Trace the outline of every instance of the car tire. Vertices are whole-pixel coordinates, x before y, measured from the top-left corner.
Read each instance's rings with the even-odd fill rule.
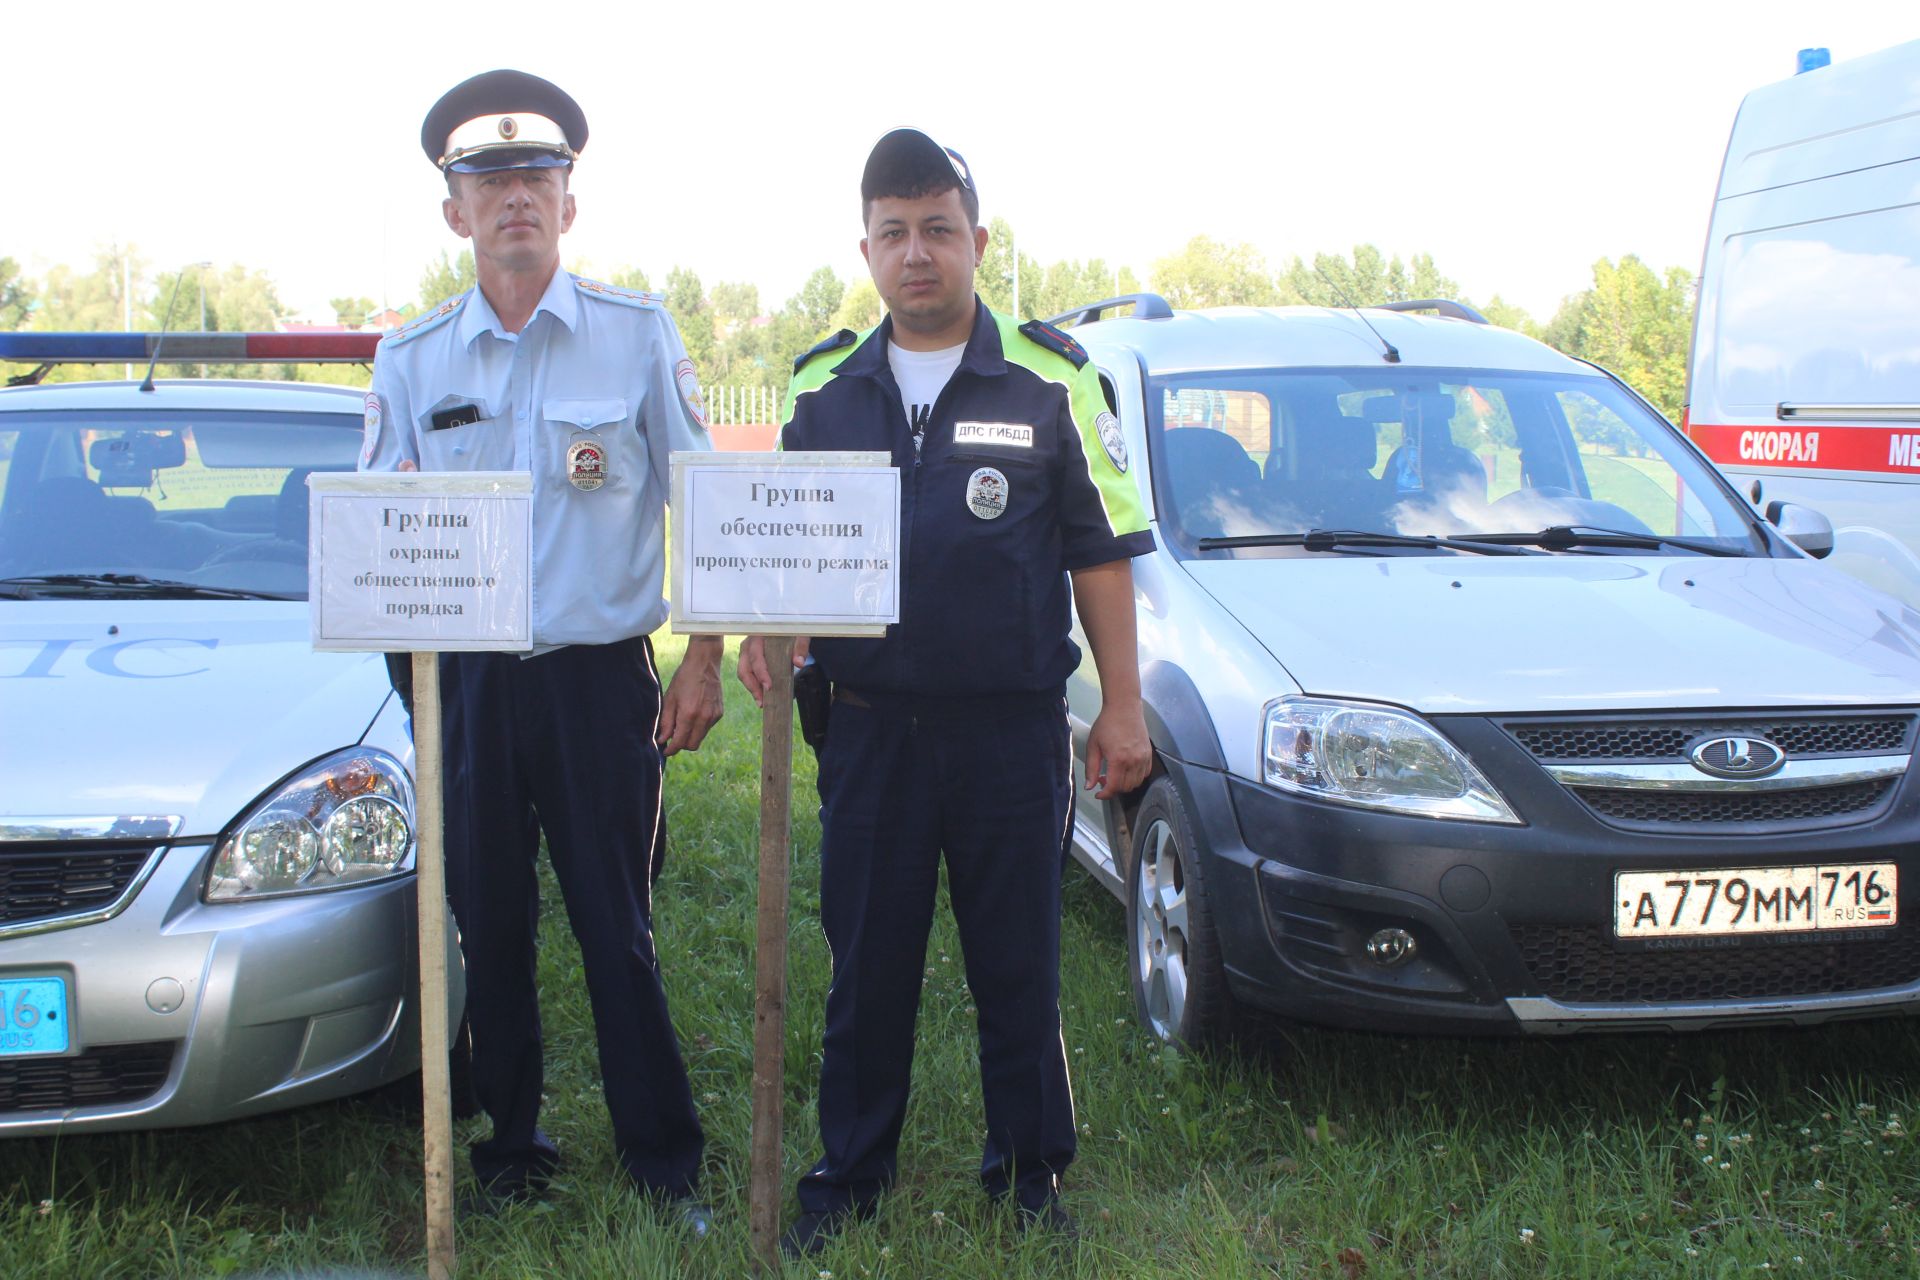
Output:
[[[1191,1048],[1222,1042],[1230,1035],[1236,1014],[1207,897],[1203,850],[1172,780],[1163,774],[1150,785],[1134,821],[1136,840],[1128,877],[1128,953],[1130,980],[1138,1015],[1145,1028],[1162,1040]]]

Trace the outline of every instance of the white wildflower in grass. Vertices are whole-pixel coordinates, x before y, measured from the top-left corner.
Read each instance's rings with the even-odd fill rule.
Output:
[[[1687,1246],[1684,1251],[1686,1256],[1691,1257],[1698,1257],[1698,1252],[1697,1248],[1691,1246]]]
[[[36,1212],[38,1216],[44,1217],[49,1215],[53,1208],[54,1203],[52,1199],[43,1199],[38,1204]]]
[[[822,1270],[817,1273],[817,1280],[832,1280],[833,1274],[830,1270]]]
[[[1812,1184],[1813,1190],[1823,1190],[1825,1185],[1823,1180],[1819,1179],[1815,1179]]]
[[[1730,1162],[1723,1161],[1717,1166],[1720,1170],[1725,1171],[1730,1169]]]
[[[944,1225],[946,1216],[942,1210],[934,1210],[931,1214],[931,1220],[935,1226]]]
[[[1524,1227],[1519,1229],[1518,1234],[1520,1243],[1524,1246],[1529,1246],[1534,1242],[1535,1236],[1535,1231],[1531,1228]]]

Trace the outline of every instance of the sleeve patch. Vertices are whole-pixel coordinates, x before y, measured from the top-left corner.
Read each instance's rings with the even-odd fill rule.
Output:
[[[690,414],[703,429],[708,426],[707,414],[697,372],[691,360],[684,357],[675,364],[674,375],[677,388]]]
[[[1118,471],[1124,474],[1128,469],[1128,456],[1123,434],[1119,421],[1111,411],[1103,411],[1095,418],[1095,427],[1104,450]]]
[[[382,408],[379,394],[370,391],[366,395],[364,405],[364,439],[360,459],[360,466],[363,470],[370,464],[377,447],[382,418]]]
[[[1070,361],[1077,370],[1088,362],[1087,354],[1077,341],[1058,329],[1039,320],[1030,320],[1019,327],[1020,333],[1036,344]]]
[[[798,374],[810,360],[819,355],[846,347],[856,341],[856,335],[852,330],[842,328],[810,349],[794,360],[794,373]]]

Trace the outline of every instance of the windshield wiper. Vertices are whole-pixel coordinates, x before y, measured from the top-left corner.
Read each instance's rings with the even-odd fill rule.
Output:
[[[1309,551],[1324,552],[1350,548],[1381,547],[1453,550],[1485,555],[1539,554],[1522,546],[1491,545],[1484,542],[1434,536],[1419,536],[1375,531],[1314,529],[1301,533],[1278,533],[1234,536],[1211,536],[1198,539],[1195,545],[1202,550],[1289,546],[1300,546]]]
[[[1614,547],[1651,550],[1673,548],[1710,556],[1743,557],[1750,553],[1740,548],[1717,543],[1591,526],[1548,526],[1532,533],[1459,534],[1460,539],[1499,545],[1539,546],[1551,551],[1571,550],[1577,547]]]
[[[254,599],[291,600],[298,596],[234,588],[215,587],[175,580],[157,579],[143,575],[105,572],[27,575],[0,579],[0,590],[16,598],[30,598],[38,593],[35,588],[181,599]]]

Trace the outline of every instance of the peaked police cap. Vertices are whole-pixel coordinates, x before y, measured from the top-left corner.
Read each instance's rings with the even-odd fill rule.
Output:
[[[421,145],[430,160],[447,172],[481,173],[516,168],[568,167],[587,144],[588,128],[583,111],[569,94],[545,79],[516,70],[502,69],[478,74],[447,91],[427,113],[421,129]]]

